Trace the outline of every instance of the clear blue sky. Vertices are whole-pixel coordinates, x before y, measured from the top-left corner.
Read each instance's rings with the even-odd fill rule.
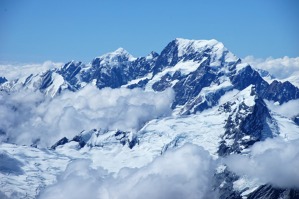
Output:
[[[0,61],[11,62],[40,62],[48,60],[65,62],[71,60],[91,61],[94,57],[113,50],[119,47],[123,47],[133,55],[137,57],[146,55],[153,50],[159,52],[164,48],[167,43],[177,37],[192,39],[210,39],[214,38],[224,43],[227,48],[240,57],[251,55],[262,58],[271,56],[275,58],[285,56],[295,57],[299,56],[299,0],[293,0],[166,0],[154,0],[148,1],[136,0],[0,0]]]

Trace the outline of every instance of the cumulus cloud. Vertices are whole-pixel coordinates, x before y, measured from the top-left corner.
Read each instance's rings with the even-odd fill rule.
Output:
[[[249,156],[240,155],[232,155],[228,157],[225,161],[229,168],[231,170],[239,175],[245,175],[249,177],[254,178],[258,180],[262,183],[269,183],[277,187],[286,188],[299,188],[299,147],[299,140],[295,140],[287,142],[278,137],[273,139],[269,139],[263,142],[259,142],[253,145]]]
[[[182,198],[195,199],[209,198],[211,199],[216,198],[216,193],[212,189],[212,183],[214,164],[208,152],[196,145],[187,144],[180,148],[173,151],[168,151],[162,156],[158,157],[148,165],[138,169],[134,169],[124,168],[114,177],[106,173],[101,169],[90,169],[91,162],[84,160],[78,160],[69,164],[66,170],[54,185],[47,187],[40,195],[40,199],[88,198],[115,199],[126,198],[131,199],[144,198],[142,199]]]
[[[0,125],[2,134],[2,138],[8,138],[10,142],[14,142],[18,144],[31,144],[38,141],[38,146],[49,146],[65,136],[71,138],[83,130],[89,130],[94,128],[111,130],[118,129],[126,131],[134,131],[141,127],[144,123],[152,119],[167,115],[171,113],[170,105],[173,99],[173,91],[169,89],[164,92],[159,93],[153,92],[147,92],[140,89],[134,89],[132,90],[124,88],[117,89],[105,88],[100,90],[92,85],[88,85],[81,90],[75,93],[71,92],[65,92],[54,98],[47,97],[38,92],[34,92],[23,90],[9,95],[1,93],[0,98]]]
[[[266,101],[268,108],[270,108],[270,110],[280,114],[281,115],[291,118],[295,116],[299,115],[299,99],[295,100],[291,100],[288,102],[281,104],[283,105],[277,105],[279,104],[272,102],[274,101]]]
[[[38,198],[43,199],[67,199],[65,198],[80,199],[85,198],[94,199],[99,198],[99,193],[100,187],[103,182],[102,178],[108,174],[104,170],[100,169],[95,170],[90,167],[92,162],[89,160],[75,160],[68,165],[65,171],[62,175],[57,178],[58,182],[55,184],[46,188],[40,195]]]
[[[277,78],[280,79],[284,79],[294,75],[299,74],[299,57],[291,58],[286,56],[282,58],[279,58],[275,59],[271,57],[270,57],[266,59],[256,58],[252,56],[248,56],[243,59],[244,62],[248,63],[254,67],[256,68],[265,70],[269,72]]]
[[[44,63],[38,64],[40,63],[32,64],[0,64],[0,77],[6,77],[9,81],[25,77],[28,77],[29,75],[47,71],[49,69],[54,68],[58,68],[62,66],[64,64],[62,63],[58,63],[50,61],[45,61]]]

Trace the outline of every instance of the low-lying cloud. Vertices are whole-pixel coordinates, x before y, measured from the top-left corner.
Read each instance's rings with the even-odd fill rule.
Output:
[[[248,63],[254,67],[256,68],[265,70],[269,72],[277,78],[280,79],[284,79],[296,74],[298,75],[299,73],[299,57],[291,58],[286,56],[282,58],[279,58],[275,59],[271,57],[270,57],[266,59],[256,58],[252,56],[248,56],[243,59],[244,62]]]
[[[176,150],[166,152],[163,156],[156,158],[153,162],[148,165],[138,169],[134,169],[124,168],[114,177],[108,174],[102,169],[94,169],[90,168],[91,162],[86,160],[77,160],[69,164],[66,170],[58,179],[57,183],[46,188],[39,196],[40,199],[58,199],[71,198],[75,199],[79,198],[106,199],[118,199],[122,198],[135,199],[143,198],[144,199],[154,199],[167,198],[178,199],[185,198],[192,199],[217,198],[215,193],[212,189],[212,184],[214,165],[209,153],[199,146],[188,144]]]
[[[280,138],[276,138],[272,139],[269,139],[263,142],[255,143],[251,149],[249,156],[239,155],[232,155],[228,157],[225,161],[229,168],[231,170],[239,175],[245,175],[252,178],[258,179],[262,183],[269,183],[277,187],[284,188],[299,188],[299,145],[299,140],[295,140],[286,142]]]
[[[299,99],[295,100],[291,100],[287,102],[280,105],[277,104],[272,101],[266,101],[268,108],[270,108],[270,110],[280,114],[281,115],[286,117],[291,118],[295,116],[299,115]]]
[[[32,74],[36,74],[39,73],[44,72],[52,68],[58,68],[62,66],[64,64],[62,63],[58,63],[50,61],[45,61],[44,63],[28,64],[1,64],[0,62],[0,77],[5,77],[9,80],[11,81],[17,79],[27,77]]]
[[[134,131],[141,127],[144,123],[152,119],[164,116],[171,113],[170,105],[173,99],[173,92],[170,88],[164,92],[157,93],[155,92],[146,92],[140,89],[131,89],[121,88],[117,89],[105,88],[100,90],[92,85],[88,85],[81,90],[75,93],[66,91],[59,96],[52,98],[47,97],[40,93],[24,90],[9,95],[2,93],[0,96],[0,129],[2,140],[8,138],[10,142],[29,145],[36,141],[39,146],[49,146],[63,137],[71,138],[83,130],[89,130],[94,128],[101,129],[109,129],[111,130],[118,129],[126,131]]]

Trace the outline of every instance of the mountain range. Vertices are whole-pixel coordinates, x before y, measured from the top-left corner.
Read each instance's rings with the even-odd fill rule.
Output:
[[[88,64],[76,61],[71,61],[58,68],[52,68],[43,72],[8,81],[5,76],[0,77],[1,116],[0,131],[1,142],[0,151],[1,198],[51,198],[46,195],[56,184],[63,187],[65,173],[73,162],[82,159],[90,160],[93,169],[102,168],[108,172],[103,176],[114,175],[114,181],[122,176],[124,168],[139,168],[139,172],[124,171],[130,173],[129,183],[140,175],[147,179],[143,172],[151,173],[149,168],[180,149],[193,152],[195,146],[208,153],[213,170],[208,188],[197,195],[189,195],[198,188],[191,189],[187,195],[182,194],[180,198],[246,198],[250,199],[265,198],[299,198],[298,180],[286,178],[287,183],[281,185],[274,180],[253,178],[245,171],[234,170],[233,161],[225,162],[235,157],[245,158],[255,157],[254,153],[257,147],[272,140],[281,139],[284,144],[292,143],[299,139],[299,113],[296,109],[299,104],[299,88],[288,81],[266,81],[265,77],[269,77],[267,71],[257,70],[237,57],[220,42],[215,40],[192,40],[177,38],[169,43],[160,53],[152,52],[144,57],[135,58],[122,48],[95,58]],[[41,123],[46,122],[49,111],[56,111],[55,119],[62,118],[58,122],[61,128],[47,131],[46,125],[37,128]],[[101,198],[121,198],[108,192],[108,196],[102,193]],[[175,193],[170,191],[172,195],[152,195],[152,198],[163,198],[171,196]],[[171,177],[172,186],[181,182],[179,178]],[[23,118],[31,118],[26,123],[16,118],[24,114]],[[118,96],[115,103],[113,111],[110,107],[114,96]],[[126,192],[125,185],[118,182],[120,191]],[[69,121],[63,118],[74,118],[70,120],[70,127],[62,126]],[[132,194],[132,198],[141,198],[141,195]],[[25,142],[22,135],[29,137]],[[104,92],[97,98],[97,92]],[[168,187],[167,183],[162,180],[164,186]],[[138,97],[145,93],[147,97]],[[242,164],[246,171],[247,164]],[[53,134],[50,139],[47,134]],[[90,96],[89,91],[95,93]],[[93,106],[100,106],[96,110]],[[294,166],[299,165],[296,160]],[[299,153],[298,148],[294,155]],[[206,154],[201,151],[197,154]],[[269,144],[270,149],[274,148]]]

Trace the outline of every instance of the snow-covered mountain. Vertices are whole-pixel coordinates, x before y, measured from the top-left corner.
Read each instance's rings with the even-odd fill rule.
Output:
[[[74,61],[68,62],[60,68],[55,68],[19,79],[8,81],[4,77],[0,79],[1,101],[4,105],[0,107],[3,114],[18,113],[28,106],[26,110],[34,108],[35,114],[28,114],[29,120],[25,123],[16,119],[16,115],[1,116],[0,136],[3,142],[0,146],[1,154],[0,172],[2,188],[0,190],[0,197],[17,198],[47,198],[47,191],[55,190],[55,184],[62,187],[67,185],[67,180],[57,176],[65,175],[75,160],[82,159],[92,160],[91,169],[102,168],[108,170],[101,178],[114,174],[113,180],[116,184],[121,184],[121,176],[125,175],[129,183],[144,179],[150,175],[154,175],[155,171],[150,169],[169,154],[180,154],[180,149],[193,152],[198,150],[186,145],[191,143],[209,152],[212,175],[209,188],[196,197],[179,192],[186,198],[296,198],[299,194],[299,187],[286,185],[282,187],[276,186],[275,182],[252,179],[248,176],[239,174],[221,161],[234,154],[240,154],[245,157],[250,156],[252,147],[270,138],[283,140],[287,143],[299,139],[299,88],[287,81],[283,82],[276,81],[268,82],[263,78],[265,72],[256,70],[226,49],[222,43],[215,40],[190,40],[178,38],[170,42],[160,53],[152,52],[145,57],[135,58],[122,48],[98,57],[88,64]],[[44,127],[51,127],[48,123],[41,128],[37,128],[41,123],[54,120],[45,110],[47,106],[57,112],[60,107],[65,111],[55,115],[55,124],[60,125],[57,141],[43,149],[41,144],[53,130],[47,131]],[[103,94],[97,98],[97,94],[87,95],[88,91],[96,92],[89,88],[94,86],[101,92],[110,87],[120,93],[136,92],[132,95],[120,94],[117,98],[116,104],[124,104],[111,110],[112,95]],[[104,198],[120,198],[104,185],[91,185],[99,189]],[[17,100],[13,97],[23,92],[44,96],[28,100]],[[29,136],[33,143],[22,146],[22,139],[18,139],[14,132],[21,128],[20,134]],[[136,172],[123,173],[125,168],[139,168]],[[148,94],[146,98],[136,98],[127,96],[142,95],[143,92]],[[104,118],[110,125],[98,126]],[[156,97],[153,103],[145,100],[151,96]],[[69,126],[63,125],[66,121],[75,126],[75,130]],[[30,133],[26,125],[31,126],[34,137]],[[204,152],[197,152],[202,159]],[[120,185],[120,192],[127,190]],[[285,110],[290,108],[291,114],[287,114]],[[148,116],[143,114],[154,109]],[[137,194],[147,192],[136,192],[136,198],[141,197]],[[66,104],[63,106],[58,106],[59,102]],[[182,182],[169,180],[169,183]],[[98,104],[110,104],[102,107]],[[167,105],[172,111],[166,111]],[[166,197],[168,193],[161,192]],[[119,122],[126,123],[118,126]],[[135,124],[128,124],[133,120]],[[105,181],[112,181],[110,177]],[[23,106],[22,101],[28,104]],[[199,190],[195,188],[190,192]],[[213,191],[212,195],[206,194]],[[155,198],[161,198],[160,194]],[[99,106],[98,110],[93,108]]]

